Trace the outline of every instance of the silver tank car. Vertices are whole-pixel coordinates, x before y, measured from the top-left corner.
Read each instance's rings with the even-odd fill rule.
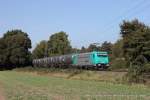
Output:
[[[34,59],[33,62],[33,66],[38,67],[69,67],[67,66],[72,64],[72,55],[61,55],[63,56],[59,56],[47,57],[39,59]]]

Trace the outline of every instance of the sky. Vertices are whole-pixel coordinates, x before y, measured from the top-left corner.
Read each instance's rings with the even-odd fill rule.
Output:
[[[117,41],[117,40],[121,38],[119,34],[120,29],[119,26],[123,20],[132,20],[136,18],[148,25],[150,25],[150,0],[0,0],[0,37],[9,30],[16,29],[20,29],[28,34],[32,42],[32,49],[42,40],[48,40],[51,35],[57,32],[62,31],[66,32],[69,36],[69,39],[73,47],[80,48],[83,46],[87,46],[92,43],[97,43],[102,44],[105,40],[113,43]]]

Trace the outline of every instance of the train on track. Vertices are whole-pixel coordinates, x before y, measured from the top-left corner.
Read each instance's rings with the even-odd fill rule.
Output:
[[[38,67],[55,67],[64,68],[73,67],[77,68],[90,69],[107,69],[109,66],[109,57],[107,52],[97,51],[92,51],[94,52],[82,53],[71,54],[58,56],[47,57],[39,59],[34,59],[33,62],[33,66]]]

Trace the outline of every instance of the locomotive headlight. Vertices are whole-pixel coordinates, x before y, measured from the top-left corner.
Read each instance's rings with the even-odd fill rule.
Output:
[[[98,64],[98,66],[101,66],[101,64]]]
[[[109,64],[106,64],[106,66],[109,66]]]

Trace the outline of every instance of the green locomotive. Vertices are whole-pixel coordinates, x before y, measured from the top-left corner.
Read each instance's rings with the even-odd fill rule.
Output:
[[[99,68],[104,68],[104,69],[109,67],[109,60],[108,53],[106,52],[100,52],[92,51],[94,52],[85,53],[81,53],[72,55],[72,64],[75,66],[80,66],[88,68],[92,67]]]

